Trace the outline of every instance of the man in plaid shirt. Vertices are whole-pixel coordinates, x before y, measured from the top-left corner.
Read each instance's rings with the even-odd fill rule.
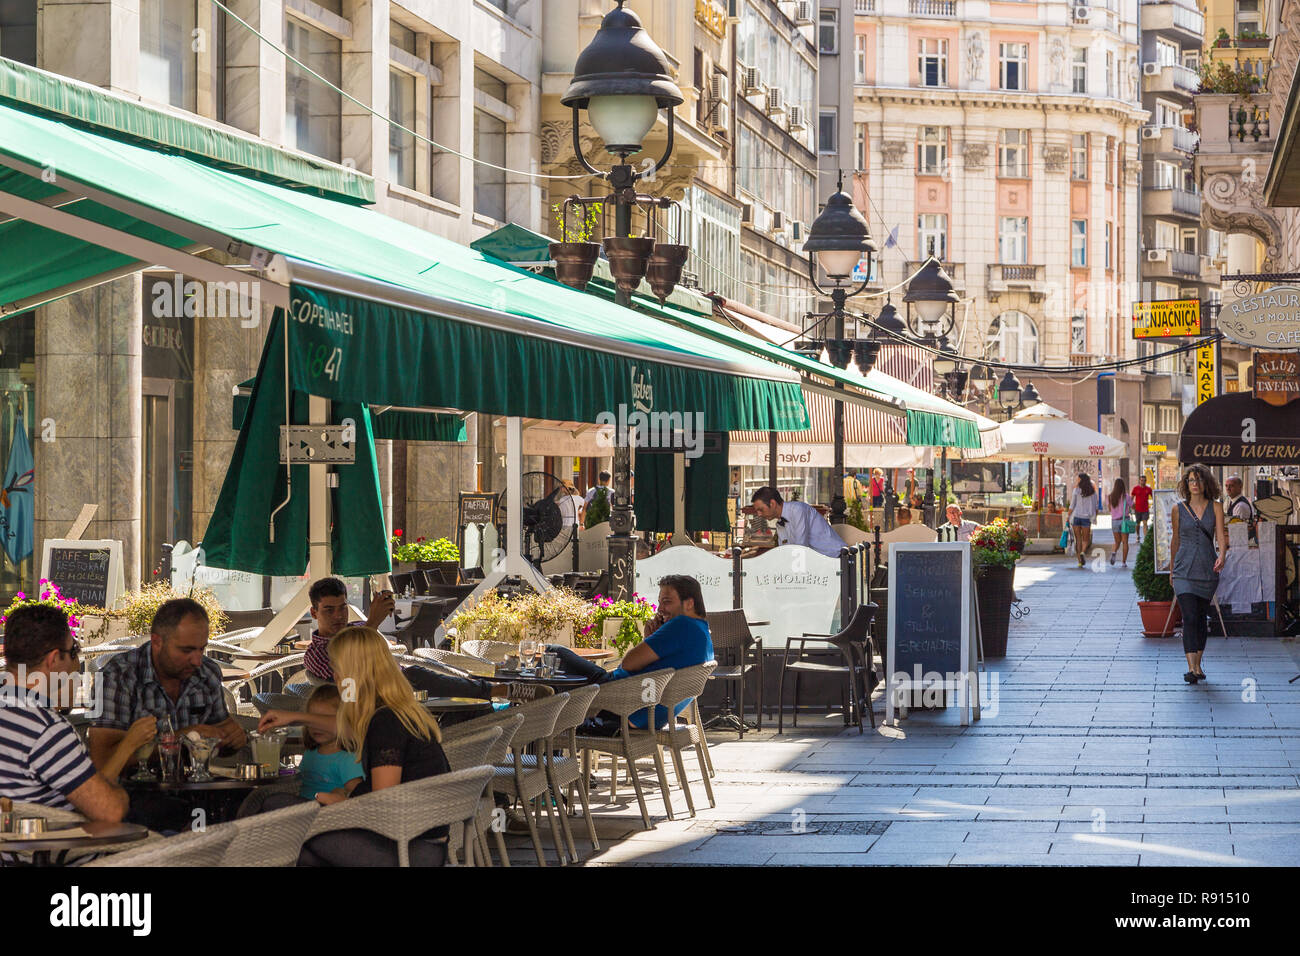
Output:
[[[102,670],[102,713],[89,733],[90,753],[96,766],[102,767],[130,725],[142,716],[170,716],[179,732],[195,730],[202,735],[220,737],[222,750],[238,749],[247,741],[244,731],[227,710],[222,693],[221,672],[218,663],[203,656],[209,637],[209,618],[201,604],[189,598],[177,598],[163,603],[152,620],[150,641],[140,647],[114,656]]]

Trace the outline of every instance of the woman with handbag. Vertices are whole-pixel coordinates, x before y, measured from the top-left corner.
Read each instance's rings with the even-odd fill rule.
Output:
[[[1205,466],[1195,463],[1187,469],[1178,486],[1180,500],[1172,514],[1171,554],[1172,558],[1171,578],[1175,597],[1182,612],[1184,650],[1189,668],[1183,679],[1192,684],[1206,679],[1201,662],[1208,635],[1208,615],[1229,545],[1227,530],[1217,482]]]
[[[1113,566],[1118,555],[1122,557],[1122,567],[1127,567],[1127,557],[1129,550],[1129,536],[1135,529],[1135,522],[1133,518],[1133,499],[1126,491],[1126,484],[1122,478],[1116,478],[1108,498],[1114,539],[1114,545],[1109,563]]]
[[[1071,494],[1069,518],[1074,539],[1079,568],[1085,567],[1085,557],[1091,547],[1092,539],[1092,526],[1099,509],[1099,496],[1088,474],[1081,472],[1077,477],[1075,486]]]

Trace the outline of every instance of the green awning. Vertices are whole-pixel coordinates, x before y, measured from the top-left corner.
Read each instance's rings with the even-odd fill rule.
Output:
[[[50,73],[0,57],[0,101],[113,138],[155,150],[172,153],[245,176],[347,202],[371,204],[376,200],[373,177],[338,164],[278,146],[203,120],[193,114],[182,114],[136,101],[60,75]]]
[[[452,442],[464,443],[467,439],[467,430],[465,418],[458,414],[429,412],[415,410],[371,407],[370,411],[373,435],[376,440],[402,440]],[[242,427],[251,399],[251,392],[257,380],[253,378],[240,383],[232,402],[232,428],[237,431]]]
[[[718,451],[704,454],[689,461],[685,471],[684,494],[686,531],[693,534],[703,531],[730,531],[730,521],[727,508],[730,483],[729,450],[728,436],[723,433]],[[638,454],[636,459],[637,485],[633,503],[638,530],[665,533],[674,532],[674,505],[673,501],[675,454]]]

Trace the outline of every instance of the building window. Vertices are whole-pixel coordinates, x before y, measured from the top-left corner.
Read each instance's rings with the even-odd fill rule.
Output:
[[[832,8],[822,8],[819,12],[819,29],[818,34],[819,52],[824,55],[836,55],[838,51],[838,40],[839,32],[838,9]]]
[[[1087,180],[1089,176],[1089,145],[1088,134],[1074,134],[1072,138],[1071,151],[1071,177],[1075,180]]]
[[[0,0],[0,56],[35,67],[37,60],[37,0]],[[142,47],[143,43],[143,29],[142,25]]]
[[[1236,9],[1236,24],[1238,33],[1246,30],[1258,31],[1260,22],[1259,0],[1237,0]]]
[[[994,317],[985,343],[988,356],[1000,361],[1016,364],[1035,365],[1039,363],[1038,334],[1035,324],[1029,316],[1019,311],[1011,310]]]
[[[947,260],[946,240],[947,226],[947,214],[923,214],[918,217],[918,250],[919,258],[924,259],[932,256],[941,261]]]
[[[1153,433],[1156,429],[1156,406],[1149,404],[1144,404],[1142,408],[1143,418],[1143,431],[1147,433]]]
[[[1177,406],[1171,405],[1159,405],[1160,413],[1160,432],[1168,434],[1175,434],[1180,431],[1179,416],[1179,412]]]
[[[1183,252],[1194,255],[1198,254],[1198,231],[1194,228],[1184,228],[1181,235],[1182,240],[1181,247]]]
[[[999,175],[1004,178],[1028,178],[1029,174],[1028,158],[1029,154],[1029,132],[1025,130],[1002,130],[999,134],[998,154],[999,158]]]
[[[1028,217],[999,217],[999,264],[1027,264],[1027,259]]]
[[[1175,188],[1180,179],[1179,170],[1175,164],[1157,160],[1152,168],[1153,173],[1151,187],[1158,190]]]
[[[1071,219],[1071,266],[1075,268],[1082,268],[1087,266],[1087,220]]]
[[[855,168],[859,171],[864,173],[867,169],[867,127],[865,123],[855,123]]]
[[[838,152],[837,145],[837,109],[822,109],[819,114],[818,143],[818,152],[825,154],[834,154]]]
[[[1200,62],[1200,52],[1197,50],[1184,50],[1181,55],[1182,57],[1182,65],[1186,68],[1193,71],[1199,70]]]
[[[1018,91],[1027,90],[1029,43],[999,43],[1000,77],[1000,88],[1004,90]]]
[[[1112,263],[1112,235],[1113,225],[1110,221],[1104,222],[1104,267],[1108,270],[1113,268]]]
[[[1182,127],[1182,109],[1176,105],[1163,101],[1157,101],[1156,120],[1158,125],[1162,127]]]
[[[1176,249],[1178,240],[1178,230],[1172,223],[1156,220],[1155,225],[1155,249]],[[1177,298],[1175,294],[1169,298]]]
[[[1105,180],[1107,184],[1114,184],[1115,140],[1111,137],[1107,137],[1106,142],[1105,167]]]
[[[389,133],[389,178],[391,182],[409,188],[415,188],[415,138],[401,129],[398,124],[408,130],[414,130],[415,116],[416,77],[396,68],[390,68]]]
[[[1087,94],[1088,52],[1087,48],[1075,48],[1073,52],[1072,73],[1072,92],[1076,94]]]
[[[291,61],[286,61],[286,145],[335,162],[341,161],[341,95]],[[319,29],[292,18],[286,18],[286,48],[292,56],[337,87],[341,87],[341,41]]]
[[[1115,97],[1117,88],[1116,84],[1115,61],[1113,51],[1107,50],[1105,58],[1105,69],[1106,95],[1109,99]]]
[[[918,145],[918,174],[941,175],[945,172],[947,158],[947,128],[934,126],[921,127]]]
[[[1179,61],[1180,49],[1177,44],[1161,39],[1157,39],[1155,51],[1156,53],[1156,62],[1161,66],[1170,66],[1177,65]]]
[[[196,8],[194,0],[141,0],[139,16],[140,38],[139,82],[141,93],[145,98],[194,112],[196,108],[197,92],[197,56],[194,48],[196,35]],[[0,10],[7,6],[7,0],[0,0]]]
[[[855,39],[855,82],[864,85],[867,81],[867,42],[868,38],[866,34],[856,34]]]
[[[918,41],[919,48],[918,57],[918,68],[920,85],[924,87],[946,87],[948,83],[948,39],[923,38]]]
[[[499,222],[506,221],[506,174],[503,169],[493,168],[480,162],[474,165],[474,211]],[[501,168],[506,165],[506,121],[480,107],[474,109],[474,157]],[[475,68],[475,89],[504,105],[507,95],[507,84],[483,70]]]
[[[1076,314],[1071,317],[1071,353],[1077,355],[1087,354],[1087,322],[1085,314]]]

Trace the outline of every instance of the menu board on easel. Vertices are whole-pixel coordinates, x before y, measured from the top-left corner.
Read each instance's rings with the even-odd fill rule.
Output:
[[[45,539],[43,546],[40,576],[57,585],[63,596],[89,606],[109,608],[124,590],[124,581],[121,540],[93,540]]]
[[[969,542],[892,542],[889,547],[888,615],[887,626],[888,658],[886,704],[886,723],[895,721],[895,709],[916,706],[921,699],[932,699],[937,692],[955,692],[963,726],[980,717],[977,669],[982,658]]]

